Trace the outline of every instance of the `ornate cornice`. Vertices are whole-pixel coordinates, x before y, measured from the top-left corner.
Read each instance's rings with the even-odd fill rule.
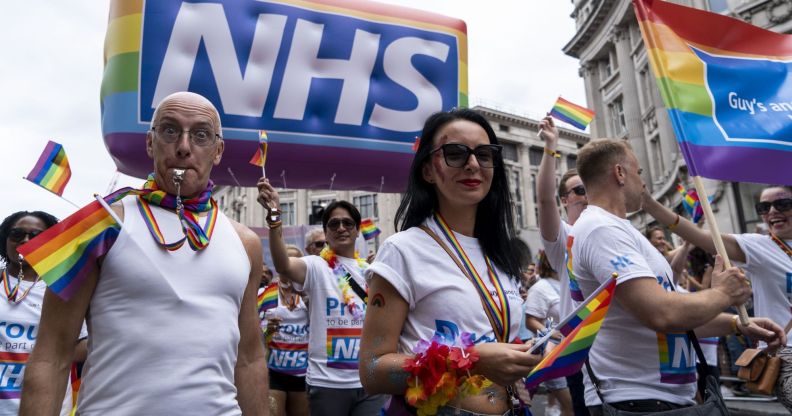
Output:
[[[575,58],[580,58],[580,53],[594,38],[601,26],[607,19],[611,11],[619,2],[611,0],[590,0],[596,4],[587,19],[578,29],[575,35],[563,48],[564,53]]]

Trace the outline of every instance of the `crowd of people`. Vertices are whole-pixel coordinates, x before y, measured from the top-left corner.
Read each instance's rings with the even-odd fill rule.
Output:
[[[211,171],[223,155],[222,125],[213,103],[194,93],[177,93],[165,98],[155,111],[145,145],[154,167],[141,195],[122,199],[110,207],[124,224],[116,241],[88,274],[71,299],[65,300],[50,292],[17,248],[58,222],[53,216],[39,211],[14,213],[0,225],[0,252],[5,302],[0,302],[0,415],[66,415],[75,407],[78,415],[202,414],[221,415],[524,415],[533,395],[521,381],[563,338],[553,327],[616,273],[614,299],[581,372],[543,382],[562,415],[639,414],[690,408],[713,393],[707,377],[717,369],[712,346],[720,336],[743,334],[780,357],[783,363],[776,390],[780,402],[792,412],[792,345],[787,337],[792,321],[792,188],[768,185],[755,207],[770,233],[723,235],[726,252],[740,267],[726,267],[708,231],[656,202],[646,191],[637,157],[623,140],[594,139],[579,150],[576,170],[565,171],[555,185],[558,132],[550,116],[540,121],[545,148],[536,187],[542,246],[535,262],[515,233],[508,180],[496,134],[484,117],[466,108],[437,113],[426,120],[409,173],[408,185],[394,220],[398,232],[386,240],[373,258],[361,258],[354,248],[362,220],[357,207],[346,201],[333,201],[322,214],[322,227],[307,233],[303,250],[284,242],[278,192],[265,177],[258,182],[259,201],[265,209],[274,273],[263,264],[261,240],[248,228],[225,217],[212,200]],[[642,209],[657,220],[658,227],[639,232],[626,216]],[[728,310],[752,299],[755,316],[744,322]],[[71,376],[81,369],[80,389],[73,404]],[[666,229],[686,242],[675,250],[667,240]],[[184,244],[189,232],[204,237],[205,244]],[[546,334],[550,338],[542,353],[531,344]],[[696,367],[698,344],[708,351],[697,359],[708,366]]]

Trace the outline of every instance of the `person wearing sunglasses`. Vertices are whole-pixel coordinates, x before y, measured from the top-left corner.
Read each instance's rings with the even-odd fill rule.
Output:
[[[559,132],[552,117],[548,116],[540,121],[541,137],[545,142],[544,152],[539,168],[536,190],[540,235],[546,256],[553,269],[559,271],[559,315],[566,318],[576,306],[570,294],[570,283],[566,267],[567,239],[572,227],[588,204],[585,187],[576,169],[570,169],[563,173],[556,189],[555,185],[557,160],[560,156],[558,149]],[[574,414],[578,416],[589,414],[585,404],[583,378],[581,371],[567,377],[567,383],[571,397]],[[556,194],[566,214],[566,221],[562,219],[557,206]]]
[[[498,140],[490,124],[480,114],[468,109],[456,109],[431,115],[425,123],[409,175],[408,185],[394,220],[399,232],[385,241],[367,273],[369,281],[369,303],[361,346],[361,380],[367,391],[394,395],[388,406],[388,412],[413,404],[411,411],[420,408],[428,414],[451,415],[492,414],[515,414],[522,405],[513,387],[516,381],[529,373],[541,357],[527,353],[529,345],[511,343],[519,337],[522,299],[519,292],[520,265],[518,250],[510,242],[515,236],[511,198]],[[416,398],[411,392],[430,380],[411,375],[407,370],[416,365],[418,373],[427,368],[414,362],[416,354],[437,351],[438,345],[453,346],[461,356],[478,355],[469,371],[440,368],[440,373],[457,371],[450,377],[466,377],[464,386],[450,389],[451,400],[447,397]],[[481,378],[494,383],[485,389],[467,388]],[[433,401],[439,399],[442,407],[434,408]]]
[[[360,232],[361,214],[354,205],[346,201],[334,201],[327,206],[322,215],[322,227],[326,241],[319,255],[311,255],[299,258],[288,257],[278,210],[273,208],[279,206],[279,194],[266,178],[261,178],[258,182],[259,195],[257,200],[268,210],[269,242],[273,262],[281,280],[291,282],[295,289],[311,299],[308,307],[310,327],[308,346],[308,367],[306,375],[306,386],[311,416],[362,415],[377,414],[385,401],[385,396],[368,394],[362,387],[358,373],[360,335],[366,310],[366,283],[362,273],[369,265],[355,250],[355,242]],[[314,236],[310,247],[321,240]]]
[[[20,395],[26,368],[26,361],[36,342],[46,286],[34,269],[21,257],[16,249],[58,222],[54,216],[42,211],[21,211],[8,216],[0,225],[0,258],[5,266],[0,272],[2,291],[0,302],[0,315],[3,325],[0,329],[0,372],[4,381],[2,385],[4,394],[0,395],[0,415],[18,415],[20,406]],[[75,339],[76,346],[73,361],[78,362],[85,361],[87,330],[83,324],[79,337],[79,341]],[[70,384],[62,396],[58,398],[61,404],[58,413],[62,416],[69,415],[73,405]]]
[[[769,235],[751,233],[722,235],[727,254],[732,261],[740,263],[752,285],[754,296],[754,311],[757,316],[767,316],[780,325],[784,326],[788,336],[792,327],[792,256],[792,186],[765,186],[759,197],[759,201],[755,206],[755,210],[769,230]],[[644,210],[685,240],[713,254],[716,250],[710,232],[699,228],[689,221],[665,207],[646,193],[643,199]],[[779,401],[792,413],[792,341],[787,335],[787,344],[777,353],[783,364],[776,391]]]
[[[309,255],[319,255],[322,250],[326,244],[325,235],[324,231],[320,228],[313,228],[306,233],[305,238],[306,245],[305,246],[305,252]]]

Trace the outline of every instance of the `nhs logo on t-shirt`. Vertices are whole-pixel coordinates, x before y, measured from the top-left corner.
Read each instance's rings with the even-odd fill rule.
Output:
[[[660,382],[668,384],[684,384],[691,383],[696,381],[696,355],[695,350],[686,333],[657,333],[660,377]]]
[[[358,370],[358,358],[360,343],[360,339],[362,332],[362,328],[327,328],[327,365],[329,368],[348,369]]]
[[[17,399],[21,397],[21,392],[24,369],[29,355],[28,353],[22,353],[0,352],[0,400],[5,399]]]

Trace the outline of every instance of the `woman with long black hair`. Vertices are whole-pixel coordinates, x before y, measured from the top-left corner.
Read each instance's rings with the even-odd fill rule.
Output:
[[[423,414],[509,414],[521,404],[512,386],[520,378],[528,374],[540,357],[526,353],[529,347],[511,343],[518,336],[522,301],[518,290],[520,270],[515,249],[509,242],[514,236],[511,199],[498,141],[490,125],[482,116],[467,108],[433,114],[426,121],[410,172],[408,187],[396,215],[397,233],[384,242],[368,272],[368,306],[361,343],[360,360],[361,382],[367,391],[394,395],[388,409],[391,414],[397,414],[396,409]]]
[[[31,266],[18,253],[17,248],[58,222],[54,216],[42,211],[19,211],[5,218],[0,225],[0,259],[5,265],[0,271],[0,283],[3,292],[0,301],[0,318],[3,322],[0,328],[0,374],[5,382],[0,397],[0,416],[18,415],[19,411],[21,391],[26,361],[36,341],[46,285]],[[73,407],[72,396],[65,391],[60,415],[68,415]],[[85,361],[86,352],[86,341],[79,342],[75,352],[75,361]],[[84,326],[80,338],[87,337]]]

